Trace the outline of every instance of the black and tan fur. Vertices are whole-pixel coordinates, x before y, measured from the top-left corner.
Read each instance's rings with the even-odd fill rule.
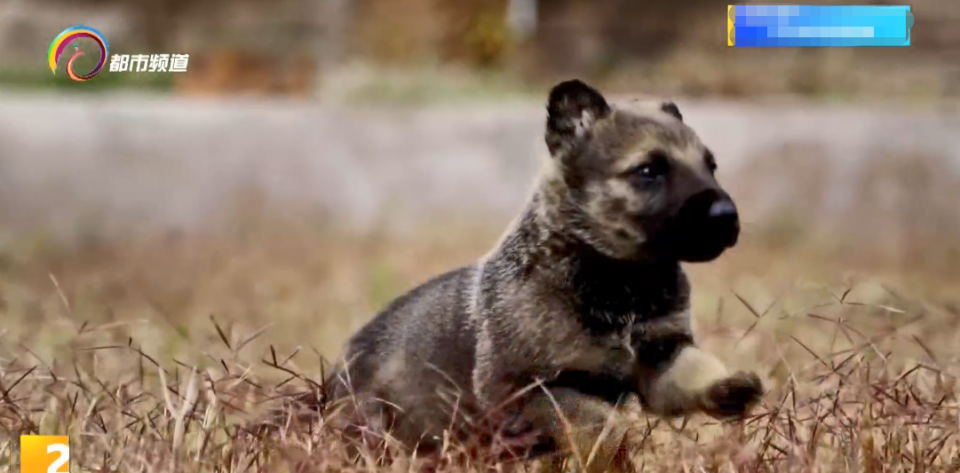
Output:
[[[505,413],[507,436],[533,432],[541,450],[568,453],[592,471],[625,468],[623,440],[629,425],[621,418],[625,408],[638,400],[646,410],[665,417],[701,411],[720,418],[746,413],[762,394],[759,380],[753,373],[729,373],[720,361],[697,347],[690,326],[690,287],[679,262],[711,261],[736,242],[739,226],[734,205],[714,178],[715,160],[672,103],[610,105],[594,88],[575,80],[555,85],[549,96],[545,139],[551,155],[525,208],[495,247],[476,263],[438,276],[391,303],[349,341],[342,364],[334,377],[333,402],[348,402],[367,425],[387,432],[408,447],[435,448],[446,429],[467,433],[491,412]]]

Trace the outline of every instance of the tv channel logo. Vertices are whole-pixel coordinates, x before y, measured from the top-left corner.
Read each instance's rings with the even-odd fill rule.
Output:
[[[56,36],[49,47],[47,61],[52,73],[56,74],[59,66],[66,60],[66,73],[72,80],[82,82],[87,81],[98,75],[106,66],[109,72],[186,72],[188,67],[189,54],[110,54],[108,44],[103,34],[90,26],[76,25],[65,29]],[[77,71],[75,62],[86,54],[80,47],[80,40],[91,43],[97,51],[97,60],[89,71],[81,73]],[[72,50],[70,56],[65,54]]]
[[[48,52],[48,61],[51,71],[55,74],[64,52],[72,45],[73,52],[66,66],[66,71],[69,77],[76,81],[86,81],[91,79],[99,73],[105,64],[109,53],[109,48],[107,42],[101,33],[92,27],[77,25],[66,29],[58,34],[51,43]],[[79,39],[92,40],[99,52],[99,58],[92,70],[81,74],[74,71],[74,61],[86,54],[79,48],[78,43]]]
[[[38,435],[25,435],[20,437],[20,473],[69,473],[69,463],[70,453],[68,436]]]

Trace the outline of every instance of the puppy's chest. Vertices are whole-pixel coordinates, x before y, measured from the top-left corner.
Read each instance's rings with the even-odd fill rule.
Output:
[[[617,338],[628,337],[630,333],[646,324],[657,321],[676,313],[685,305],[685,298],[674,287],[657,285],[653,287],[635,287],[631,285],[610,285],[590,284],[572,293],[567,298],[566,305],[579,324],[581,330],[587,335],[603,339],[612,337]]]
[[[556,357],[551,359],[547,385],[554,387],[567,387],[614,402],[618,400],[622,394],[633,391],[638,384],[642,371],[638,349],[640,344],[634,335],[638,330],[642,331],[642,322],[637,323],[635,316],[632,321],[628,319],[620,326],[601,333],[587,333],[577,320],[573,319],[563,327],[564,333],[555,333],[563,343]]]
[[[636,291],[622,287],[597,288],[593,291],[581,292],[567,301],[565,322],[556,327],[563,332],[554,334],[561,340],[568,340],[565,356],[557,358],[556,372],[585,373],[580,375],[598,382],[615,382],[633,383],[646,363],[654,358],[669,356],[669,352],[674,340],[687,334],[686,298],[668,288],[660,288],[656,290]]]
[[[585,371],[620,376],[631,376],[636,372],[643,360],[653,351],[657,351],[662,340],[683,331],[685,327],[685,312],[678,310],[673,312],[652,317],[634,313],[614,314],[600,321],[594,320],[584,322],[584,317],[571,314],[565,323],[556,326],[557,332],[549,336],[555,340],[565,340],[563,351],[564,355],[556,358],[556,370]]]
[[[660,268],[638,269],[628,263],[594,257],[581,258],[569,275],[566,290],[558,294],[564,304],[576,317],[585,331],[596,336],[602,336],[625,329],[633,324],[655,320],[676,312],[679,307],[685,304],[688,293],[688,286],[681,270],[673,265]]]

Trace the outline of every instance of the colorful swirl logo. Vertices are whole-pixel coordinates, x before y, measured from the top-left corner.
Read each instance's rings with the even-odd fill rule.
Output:
[[[70,58],[66,69],[70,78],[76,81],[86,81],[97,75],[101,70],[106,62],[108,55],[108,44],[100,32],[90,27],[78,25],[66,29],[57,35],[51,44],[48,55],[48,60],[51,71],[55,74],[61,56],[68,45],[73,45],[74,53]],[[100,49],[100,57],[96,66],[89,72],[85,74],[76,74],[73,68],[75,60],[85,53],[78,48],[76,41],[84,38],[93,40]]]

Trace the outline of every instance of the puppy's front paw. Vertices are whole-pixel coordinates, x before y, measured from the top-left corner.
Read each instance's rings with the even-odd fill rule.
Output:
[[[701,409],[707,414],[715,418],[724,419],[742,417],[748,413],[759,401],[762,394],[762,384],[758,376],[754,373],[740,371],[731,376],[716,382],[703,393],[701,403]]]

